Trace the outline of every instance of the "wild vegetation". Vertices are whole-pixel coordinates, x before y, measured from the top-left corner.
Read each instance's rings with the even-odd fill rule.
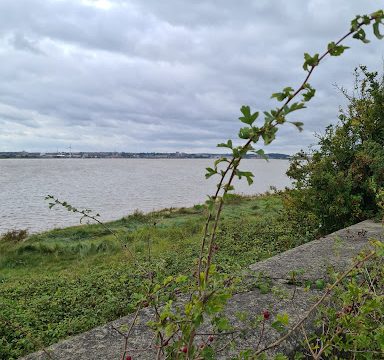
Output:
[[[55,230],[31,236],[21,241],[5,234],[0,241],[0,317],[8,322],[0,321],[0,359],[15,359],[24,354],[58,341],[63,338],[86,330],[133,311],[136,304],[135,297],[145,274],[138,270],[128,250],[121,250],[121,244],[103,226],[95,224]],[[194,208],[168,209],[145,215],[139,212],[117,221],[107,224],[131,249],[141,264],[156,263],[157,280],[161,281],[169,275],[189,274],[195,270],[194,261],[198,255],[202,227],[204,223],[205,207],[197,204]],[[298,244],[301,240],[288,229],[289,225],[282,220],[282,194],[268,194],[254,197],[231,196],[223,213],[222,223],[219,234],[220,248],[217,254],[217,267],[227,273],[234,273],[254,262],[274,255]]]
[[[341,111],[337,125],[328,125],[324,134],[319,136],[319,148],[306,153],[302,152],[298,154],[292,159],[290,167],[287,173],[294,181],[295,190],[291,192],[286,204],[290,208],[292,217],[296,217],[296,222],[306,225],[308,231],[314,231],[318,234],[323,234],[368,218],[382,215],[383,209],[384,191],[384,87],[383,78],[379,78],[378,72],[369,72],[365,66],[361,66],[356,72],[355,94],[350,95],[344,90],[344,95],[349,99],[349,105],[347,111]]]
[[[348,48],[340,44],[348,35],[367,43],[364,26],[372,24],[375,37],[382,38],[378,28],[384,17],[382,10],[370,15],[358,16],[352,21],[350,31],[338,41],[329,43],[324,53],[304,56],[305,79],[295,91],[291,86],[271,95],[282,105],[265,113],[264,125],[255,126],[259,113],[251,111],[249,106],[242,106],[240,121],[246,126],[240,129],[239,136],[246,144],[236,147],[231,140],[218,146],[230,149],[233,157],[218,159],[212,168],[207,168],[207,177],[217,175],[219,179],[217,192],[208,199],[206,206],[143,215],[139,213],[110,224],[52,231],[23,240],[19,236],[5,235],[0,244],[3,255],[0,259],[1,276],[0,341],[0,356],[13,358],[66,336],[89,328],[135,309],[137,315],[143,307],[152,306],[157,314],[149,324],[156,336],[157,358],[215,359],[212,346],[199,347],[195,342],[196,332],[206,318],[211,321],[213,335],[228,330],[230,326],[222,311],[228,299],[237,288],[234,273],[248,264],[285,250],[315,236],[357,220],[377,214],[382,203],[382,83],[376,81],[374,75],[363,71],[368,81],[362,81],[362,98],[352,98],[349,113],[341,117],[341,124],[327,129],[326,135],[320,139],[320,150],[304,161],[296,156],[289,172],[296,181],[296,189],[288,193],[242,199],[232,194],[234,177],[243,178],[252,184],[253,173],[239,169],[242,159],[250,151],[263,152],[252,148],[261,138],[267,146],[274,140],[279,127],[286,122],[289,114],[303,108],[316,92],[308,82],[315,69],[326,56],[339,56]],[[352,270],[337,278],[334,284],[328,286],[317,306],[334,290],[344,306],[339,314],[325,309],[321,347],[310,337],[305,339],[313,358],[319,359],[322,354],[342,358],[350,350],[353,358],[373,358],[383,350],[381,343],[383,328],[381,322],[383,303],[383,283],[379,264],[368,270],[368,277],[362,277],[359,268],[369,259],[380,260],[383,255],[382,245],[379,249],[363,257]],[[262,358],[264,350],[284,340],[290,331],[286,329],[287,319],[277,313],[274,325],[286,334],[277,342],[265,348],[240,354],[241,359]],[[77,209],[49,195],[50,207],[61,205],[83,217],[99,220],[90,211]],[[172,306],[178,292],[188,294],[188,301],[182,306]],[[269,319],[269,312],[260,315],[261,322]],[[290,122],[301,130],[303,123]],[[132,359],[126,350],[122,358]],[[276,359],[287,358],[279,355]]]

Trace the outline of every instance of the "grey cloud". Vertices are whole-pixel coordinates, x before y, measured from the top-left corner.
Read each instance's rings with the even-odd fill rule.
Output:
[[[305,75],[301,67],[304,50],[312,53],[324,48],[327,42],[342,34],[348,27],[348,20],[358,13],[371,12],[381,5],[379,1],[363,5],[360,1],[341,0],[335,3],[329,0],[291,1],[274,0],[204,1],[169,0],[160,2],[152,0],[140,1],[111,0],[115,5],[108,10],[86,5],[77,0],[3,0],[0,4],[0,78],[0,102],[10,107],[24,111],[23,115],[2,112],[4,119],[15,124],[15,138],[1,138],[1,149],[11,150],[28,148],[66,146],[70,143],[79,150],[165,151],[188,150],[215,151],[215,144],[227,138],[235,138],[240,125],[238,119],[241,104],[249,104],[256,110],[265,110],[278,105],[269,98],[271,93],[289,85],[297,86]],[[305,122],[305,130],[300,135],[293,127],[282,128],[276,141],[267,151],[293,152],[315,141],[313,134],[336,120],[339,105],[345,102],[331,84],[351,86],[353,68],[362,62],[374,69],[381,69],[383,46],[377,41],[365,46],[350,40],[351,48],[342,59],[328,59],[318,70],[311,81],[318,90],[317,96],[305,111],[295,114],[293,120]]]
[[[35,41],[28,39],[24,34],[17,32],[9,39],[9,40],[12,45],[18,50],[28,51],[37,54],[43,54],[43,53],[39,48]]]

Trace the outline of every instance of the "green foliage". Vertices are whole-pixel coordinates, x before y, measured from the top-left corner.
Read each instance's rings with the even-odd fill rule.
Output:
[[[292,191],[287,203],[288,207],[300,223],[300,216],[305,224],[311,222],[312,231],[317,231],[322,234],[333,231],[362,220],[373,217],[380,213],[380,201],[384,185],[384,85],[382,80],[378,78],[377,73],[368,72],[365,67],[360,67],[361,72],[356,72],[356,90],[360,90],[358,95],[350,96],[346,94],[350,102],[347,113],[341,112],[339,123],[327,127],[324,135],[319,137],[319,149],[313,150],[309,154],[299,153],[293,159],[287,173],[294,181],[296,191]]]
[[[381,359],[384,353],[384,326],[382,321],[384,317],[384,258],[378,254],[368,263],[354,269],[349,276],[342,281],[335,289],[330,302],[332,306],[324,306],[320,309],[317,319],[317,327],[323,331],[310,336],[306,345],[311,354],[322,358],[349,359]],[[377,243],[377,246],[383,247],[383,244]]]
[[[304,59],[305,61],[303,65],[303,69],[307,71],[309,70],[308,67],[312,68],[318,65],[319,63],[319,54],[315,54],[314,56],[311,56],[307,53],[304,54]]]
[[[71,335],[85,331],[133,311],[139,299],[146,298],[145,291],[139,296],[147,277],[135,265],[132,258],[103,226],[95,224],[55,230],[31,236],[24,242],[0,242],[0,358],[14,359]],[[154,282],[162,284],[167,277],[174,276],[166,289],[182,287],[186,279],[190,280],[198,250],[205,209],[201,204],[187,209],[166,209],[146,215],[137,212],[132,215],[108,224],[131,248],[138,262],[150,269],[156,264],[157,277]],[[250,264],[273,255],[294,245],[297,237],[294,233],[287,233],[289,225],[281,219],[282,200],[280,195],[267,195],[256,197],[248,197],[232,194],[227,198],[218,239],[220,244],[216,264],[217,270],[225,274],[234,274]],[[207,312],[213,312],[225,298],[225,294],[218,294],[217,302],[211,300],[207,305]],[[215,321],[220,328],[226,325],[220,316]],[[148,247],[150,241],[151,263],[148,263]],[[3,322],[4,318],[10,321],[12,326]],[[177,274],[186,274],[180,278]]]

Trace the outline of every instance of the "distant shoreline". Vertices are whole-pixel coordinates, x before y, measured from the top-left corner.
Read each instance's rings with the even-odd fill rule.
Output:
[[[215,159],[223,157],[231,158],[231,154],[193,153],[192,154],[175,152],[176,153],[157,153],[153,152],[149,153],[136,153],[114,152],[77,152],[70,153],[66,152],[48,153],[36,153],[21,151],[23,152],[0,152],[0,159]],[[278,159],[289,160],[292,156],[286,154],[276,153],[265,154],[270,159]],[[250,154],[244,158],[251,159],[263,159],[262,155]]]

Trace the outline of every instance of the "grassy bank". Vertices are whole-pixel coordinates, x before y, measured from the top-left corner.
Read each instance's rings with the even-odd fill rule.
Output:
[[[178,273],[191,274],[194,270],[194,260],[197,256],[205,215],[204,207],[198,205],[191,208],[167,209],[145,215],[137,213],[106,225],[119,235],[120,241],[113,237],[108,230],[99,225],[88,225],[55,230],[32,236],[21,242],[3,238],[0,242],[0,359],[13,359],[64,338],[84,331],[124,315],[132,311],[132,297],[140,283],[140,276],[127,248],[129,248],[141,264],[156,263],[160,277]],[[218,244],[217,265],[225,271],[235,272],[256,261],[269,257],[301,243],[282,216],[282,196],[277,194],[252,197],[233,196],[225,208],[220,226]]]

